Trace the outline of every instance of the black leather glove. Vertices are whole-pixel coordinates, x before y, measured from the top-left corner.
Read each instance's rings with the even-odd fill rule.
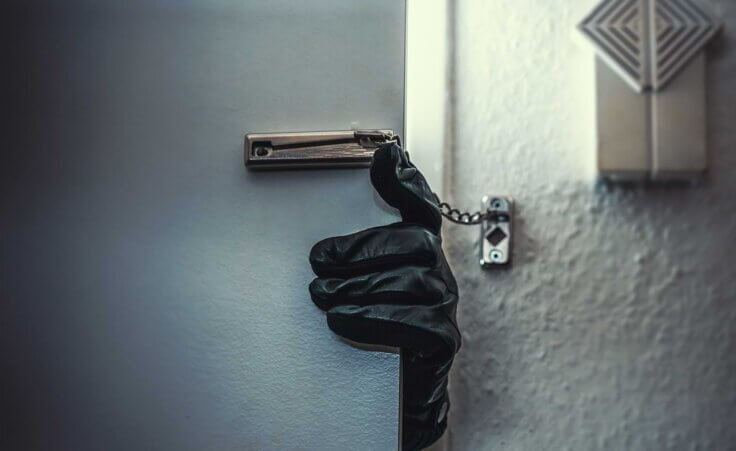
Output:
[[[387,144],[376,150],[370,172],[372,184],[386,202],[400,211],[403,222],[369,229],[350,235],[325,239],[314,246],[310,255],[311,266],[318,277],[309,286],[313,302],[326,313],[328,325],[333,332],[355,342],[401,348],[403,372],[403,417],[402,442],[404,451],[422,449],[434,443],[443,433],[447,425],[446,413],[449,407],[447,388],[448,375],[454,356],[461,346],[461,337],[455,320],[458,297],[458,287],[442,251],[440,231],[442,218],[436,198],[423,176],[409,160],[407,154],[396,144]]]

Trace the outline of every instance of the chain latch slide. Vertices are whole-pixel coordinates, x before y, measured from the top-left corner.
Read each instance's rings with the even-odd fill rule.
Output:
[[[350,131],[305,132],[297,133],[253,133],[245,135],[245,166],[252,170],[271,169],[327,168],[350,167],[370,167],[374,151],[379,145],[391,142],[395,142],[400,145],[400,137],[391,130],[354,130]]]

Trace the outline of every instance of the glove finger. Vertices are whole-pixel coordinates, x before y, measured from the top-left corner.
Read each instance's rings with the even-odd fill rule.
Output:
[[[317,276],[346,278],[353,275],[369,273],[403,265],[416,265],[431,266],[435,265],[441,252],[441,239],[423,227],[412,224],[399,223],[365,230],[349,235],[324,239],[313,246],[310,255],[310,263]]]
[[[314,303],[323,310],[327,310],[338,305],[353,305],[362,306],[378,304],[415,305],[428,305],[441,304],[449,295],[447,285],[437,272],[431,268],[408,266],[375,273],[357,276],[349,279],[329,278],[318,278],[313,280],[309,287],[310,294]]]
[[[403,221],[420,224],[426,227],[434,233],[439,235],[442,219],[437,198],[432,191],[424,177],[410,161],[403,149],[395,144],[388,144],[378,148],[374,154],[371,170],[371,180],[374,187],[386,202],[400,211]]]
[[[442,305],[423,306],[409,305],[393,305],[379,304],[366,306],[352,305],[339,305],[327,310],[327,324],[333,332],[349,340],[364,344],[397,347],[407,349],[417,355],[427,364],[434,362],[447,362],[460,349],[461,339],[457,328],[446,314]]]

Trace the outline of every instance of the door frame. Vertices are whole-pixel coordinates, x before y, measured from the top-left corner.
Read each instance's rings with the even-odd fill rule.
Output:
[[[447,197],[445,190],[446,169],[450,168],[447,160],[449,146],[452,139],[450,102],[451,98],[450,81],[451,62],[450,41],[450,0],[405,0],[406,15],[405,56],[405,113],[404,117],[405,145],[413,160],[424,174],[433,190],[442,197]]]

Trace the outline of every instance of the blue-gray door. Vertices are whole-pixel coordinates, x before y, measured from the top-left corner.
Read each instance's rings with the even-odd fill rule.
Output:
[[[310,302],[307,286],[313,276],[307,259],[310,246],[319,239],[390,221],[394,215],[376,200],[365,169],[254,173],[243,168],[243,135],[248,132],[338,130],[354,127],[402,130],[404,79],[404,2],[393,0],[204,0],[37,0],[13,5],[21,51],[16,56],[15,124],[3,150],[0,259],[0,350],[2,354],[2,448],[69,450],[302,450],[389,449],[398,446],[399,366],[398,355],[360,351],[339,340],[327,329],[323,314]]]

